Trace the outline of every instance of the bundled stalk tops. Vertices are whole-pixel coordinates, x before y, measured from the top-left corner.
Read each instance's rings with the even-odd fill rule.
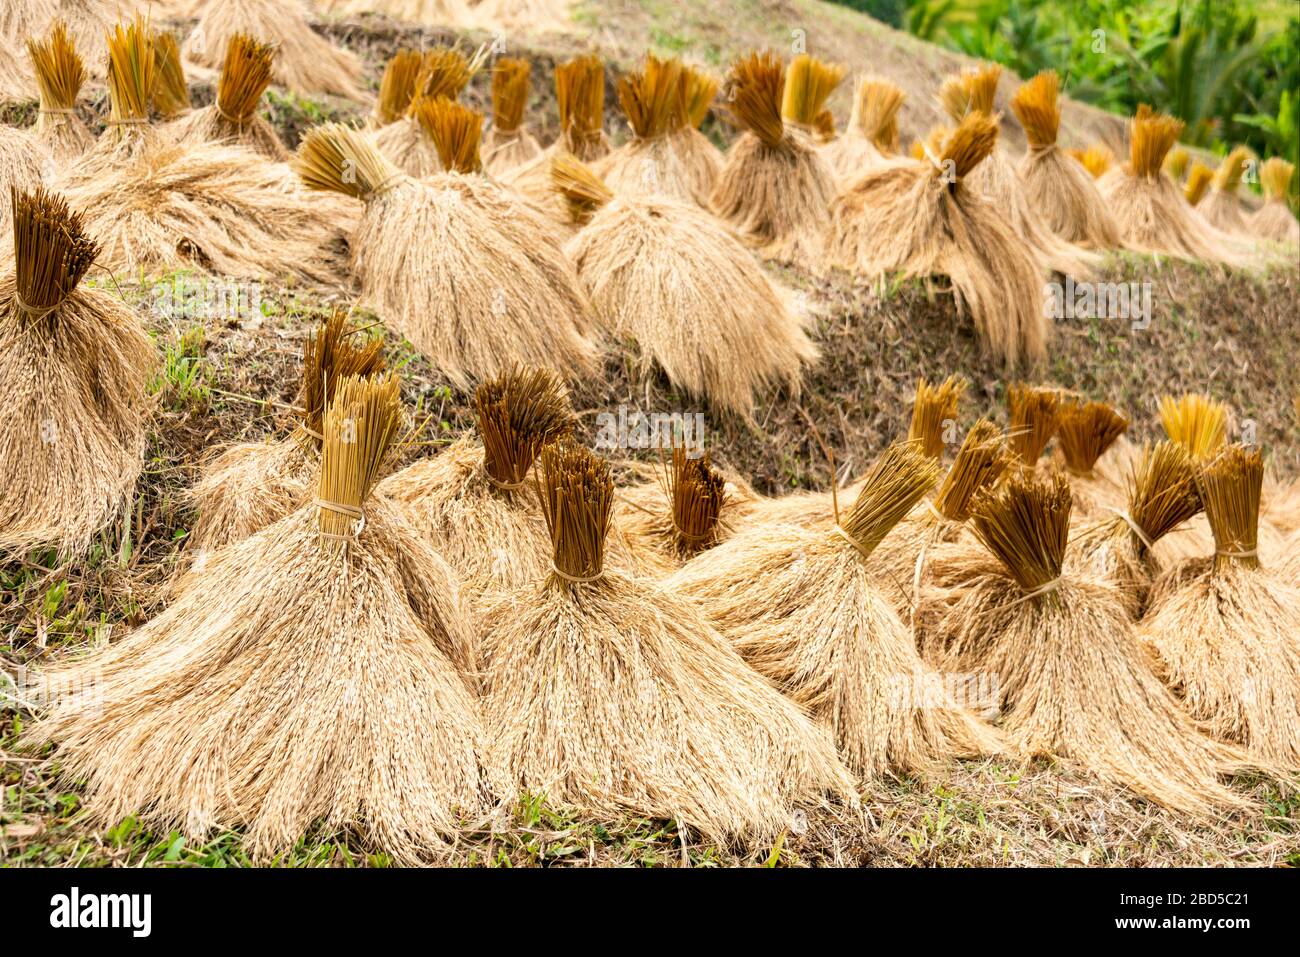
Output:
[[[899,153],[899,136],[897,116],[906,95],[896,86],[878,77],[863,77],[856,88],[849,123],[842,134],[824,148],[823,154],[838,180],[845,185],[875,167]]]
[[[1295,174],[1295,166],[1280,157],[1272,157],[1262,164],[1259,175],[1266,202],[1249,220],[1249,226],[1257,234],[1272,241],[1300,247],[1300,225],[1287,203],[1288,188]]]
[[[27,51],[34,67],[39,94],[39,110],[32,134],[60,165],[76,159],[90,147],[95,139],[76,112],[76,100],[86,77],[83,61],[77,52],[64,23],[56,20],[51,26],[46,40],[42,42],[33,36],[27,38]]]
[[[273,126],[256,111],[271,80],[277,50],[273,45],[260,43],[247,33],[236,33],[229,39],[213,103],[179,120],[169,129],[178,139],[198,142],[231,141],[253,149],[271,161],[282,162],[289,160],[289,153]]]
[[[542,147],[524,125],[524,113],[528,100],[531,65],[524,59],[500,58],[492,69],[492,124],[484,138],[483,149],[484,165],[489,174],[498,175],[535,159],[542,153]]]

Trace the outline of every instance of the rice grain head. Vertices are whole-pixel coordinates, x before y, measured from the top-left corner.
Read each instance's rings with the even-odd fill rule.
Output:
[[[784,830],[794,809],[851,795],[852,783],[826,735],[742,661],[696,606],[655,584],[603,569],[602,556],[614,499],[609,466],[577,446],[561,443],[544,448],[536,491],[555,545],[550,575],[501,599],[484,617],[485,646],[489,649],[485,702],[492,759],[523,792],[546,795],[551,804],[590,814],[671,818],[711,840],[756,845]]]

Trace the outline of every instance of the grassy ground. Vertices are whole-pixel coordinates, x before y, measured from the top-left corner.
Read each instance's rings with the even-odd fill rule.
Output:
[[[1263,781],[1236,782],[1258,800],[1258,811],[1240,818],[1197,823],[1153,808],[1062,766],[967,762],[929,780],[897,780],[865,792],[861,809],[812,809],[797,817],[776,847],[724,848],[701,845],[670,822],[582,820],[548,806],[540,796],[524,798],[447,852],[447,862],[472,865],[680,864],[1091,865],[1300,864],[1300,798]],[[61,566],[42,553],[0,566],[0,669],[10,674],[114,638],[162,609],[194,517],[185,495],[203,456],[224,443],[271,434],[282,426],[280,407],[293,398],[299,348],[313,320],[347,295],[347,289],[256,289],[263,306],[233,316],[175,307],[173,292],[201,288],[201,277],[182,274],[145,283],[119,283],[156,339],[164,362],[152,389],[158,402],[146,466],[132,509],[86,561]],[[783,273],[817,315],[817,338],[824,355],[798,395],[765,395],[753,425],[705,410],[709,443],[719,461],[769,493],[826,485],[830,473],[807,428],[805,415],[817,424],[846,474],[856,473],[905,426],[916,377],[962,372],[973,382],[961,414],[967,424],[986,412],[1000,419],[1005,380],[979,355],[971,330],[943,291],[915,283],[885,288]],[[1131,415],[1136,440],[1155,435],[1154,401],[1161,392],[1206,388],[1231,405],[1236,430],[1253,429],[1279,475],[1300,473],[1300,451],[1293,405],[1300,383],[1293,358],[1300,268],[1286,267],[1253,276],[1121,255],[1107,264],[1107,279],[1152,284],[1153,317],[1145,331],[1111,319],[1060,323],[1049,364],[1033,376],[1117,404]],[[175,834],[146,833],[132,820],[99,825],[84,818],[77,782],[60,782],[38,754],[15,752],[14,741],[29,712],[0,711],[0,859],[9,864],[232,866],[247,863],[235,833],[193,846]],[[432,453],[471,423],[466,400],[398,338],[380,330],[420,431],[404,458]],[[615,344],[602,382],[580,384],[574,396],[590,440],[596,415],[623,406],[648,411],[695,411],[699,405],[638,365],[633,344]],[[625,45],[635,51],[649,30],[665,48],[722,14],[699,8],[686,28],[675,7],[617,0],[628,7]],[[346,834],[312,834],[280,862],[295,865],[382,865],[386,858]],[[276,95],[270,114],[288,140],[322,117],[356,115],[357,105]],[[364,51],[373,69],[384,54],[417,34],[368,17],[330,28]],[[581,41],[557,37],[527,51],[539,64],[530,116],[543,131],[551,120],[549,70]],[[12,123],[31,116],[21,108],[6,114]],[[857,18],[853,27],[865,34],[878,29]]]

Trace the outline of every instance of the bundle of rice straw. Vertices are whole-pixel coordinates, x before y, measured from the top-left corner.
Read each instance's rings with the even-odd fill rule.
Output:
[[[544,448],[536,488],[553,546],[551,573],[502,599],[485,616],[482,633],[488,664],[484,699],[491,759],[524,791],[546,794],[552,803],[598,814],[671,818],[713,841],[765,842],[786,828],[795,807],[851,794],[853,785],[826,735],[745,664],[698,608],[664,588],[605,569],[604,550],[615,495],[608,465],[588,451],[566,442]]]
[[[1163,171],[1177,184],[1181,182],[1188,167],[1190,157],[1188,151],[1181,146],[1175,146],[1169,152],[1163,164]]]
[[[1057,143],[1060,119],[1058,99],[1059,78],[1055,71],[1045,71],[1022,85],[1011,100],[1011,107],[1026,132],[1028,150],[1018,167],[1022,187],[1030,203],[1044,219],[1049,230],[1068,241],[1099,249],[1118,247],[1120,239],[1118,225],[1107,208],[1091,176],[1077,163],[1063,153]]]
[[[1193,163],[1189,172],[1184,191],[1185,197],[1190,206],[1196,207],[1202,200],[1208,191],[1215,175],[1215,171],[1198,160]]]
[[[1069,149],[1069,154],[1080,163],[1095,181],[1113,167],[1115,159],[1113,153],[1105,144],[1097,143],[1083,149]]]
[[[179,48],[173,33],[157,30],[152,37],[156,61],[155,84],[151,94],[153,105],[164,120],[174,120],[191,111],[192,107],[189,90],[182,66]]]
[[[790,105],[785,114],[800,117],[818,114],[838,75],[836,69],[812,60],[799,60],[801,81],[785,97],[786,68],[773,53],[753,53],[735,62],[727,79],[727,98],[732,121],[745,130],[727,152],[710,200],[713,210],[764,258],[788,264],[819,274],[826,270],[824,248],[830,205],[836,190],[834,173],[821,156],[812,137],[795,122],[783,119],[783,104]]]
[[[459,833],[466,816],[482,815],[490,788],[480,756],[485,742],[473,688],[465,674],[475,659],[472,632],[457,603],[454,574],[381,497],[370,494],[401,418],[396,379],[342,381],[326,419],[317,499],[251,537],[217,552],[166,611],[122,641],[52,672],[54,681],[94,680],[94,694],[65,696],[25,736],[28,743],[58,742],[57,761],[69,779],[87,778],[87,805],[98,821],[112,822],[134,813],[145,827],[176,830],[202,842],[214,829],[242,828],[244,848],[259,862],[284,852],[316,826],[355,829],[365,845],[406,864],[427,861]]]
[[[227,141],[247,146],[273,162],[286,162],[290,153],[268,120],[257,113],[259,103],[271,80],[276,50],[274,46],[258,42],[247,33],[235,33],[229,40],[213,103],[188,115],[168,129],[177,139],[193,142]]]
[[[1050,325],[1041,308],[1042,267],[1039,259],[999,209],[966,182],[968,176],[993,150],[998,128],[986,114],[976,112],[963,121],[934,159],[888,163],[869,171],[846,188],[831,205],[827,250],[831,261],[861,275],[873,277],[899,273],[908,278],[946,275],[951,280],[959,308],[969,309],[978,336],[985,348],[1009,367],[1040,361],[1046,356]]]
[[[573,432],[574,418],[568,395],[560,378],[550,369],[515,367],[480,384],[473,394],[479,436],[465,435],[439,454],[416,462],[384,480],[378,493],[400,505],[408,520],[456,570],[468,601],[475,605],[490,591],[519,588],[540,578],[549,567],[551,546],[541,511],[527,487],[527,477],[542,447]]]
[[[150,274],[192,268],[238,277],[267,277],[287,274],[324,283],[337,282],[337,268],[331,261],[327,244],[321,241],[322,218],[309,197],[287,189],[285,171],[244,147],[215,143],[173,143],[148,124],[148,102],[155,78],[155,52],[146,23],[139,18],[125,28],[117,26],[110,42],[109,86],[112,114],[104,134],[57,183],[103,245],[100,262],[112,271]]]
[[[492,70],[492,123],[485,136],[483,145],[484,165],[489,174],[498,175],[537,158],[543,151],[534,136],[524,126],[524,113],[528,102],[531,65],[528,60],[503,57],[497,61]]]
[[[1186,393],[1176,399],[1169,395],[1160,396],[1159,412],[1163,428],[1168,438],[1187,452],[1194,466],[1198,467],[1218,453],[1226,444],[1228,412],[1227,406],[1206,395]],[[1212,532],[1205,517],[1198,515],[1186,526],[1169,535],[1157,545],[1157,553],[1161,561],[1168,565],[1202,556],[1213,549]]]
[[[1166,679],[1197,719],[1204,721],[1218,738],[1245,746],[1249,755],[1266,766],[1293,771],[1300,767],[1300,588],[1260,564],[1257,524],[1264,465],[1260,449],[1234,444],[1225,448],[1197,471],[1197,485],[1214,537],[1214,558],[1201,558],[1174,569],[1157,583],[1141,633],[1160,657]]]
[[[1263,206],[1249,218],[1249,228],[1258,235],[1275,242],[1300,246],[1300,224],[1287,203],[1288,188],[1295,172],[1295,166],[1280,157],[1271,157],[1260,166],[1259,177],[1266,201]]]
[[[1162,170],[1164,159],[1183,129],[1182,121],[1152,111],[1143,104],[1130,124],[1130,161],[1122,167],[1114,167],[1098,181],[1098,187],[1119,223],[1123,244],[1134,251],[1243,266],[1248,260],[1241,244],[1210,226],[1189,208],[1173,182]]]
[[[1043,481],[1023,471],[1013,474],[997,491],[986,491],[978,497],[972,516],[973,532],[997,560],[966,578],[939,625],[946,668],[996,675],[1003,713],[1000,726],[1017,752],[1069,759],[1108,782],[1177,811],[1207,817],[1222,809],[1241,809],[1247,804],[1215,779],[1242,767],[1239,754],[1205,737],[1152,670],[1150,656],[1137,639],[1115,588],[1071,568],[1063,571],[1072,498],[1067,480],[1058,474]]]
[[[8,54],[0,59],[0,102],[28,99],[34,77],[28,63],[15,53],[23,42],[42,33],[57,15],[56,0],[22,0],[22,2],[10,2],[0,5],[0,47]]]
[[[1016,455],[1021,466],[1033,470],[1048,445],[1057,432],[1059,425],[1060,394],[1054,389],[1027,385],[1023,383],[1015,383],[1008,387],[1006,395],[1009,422],[1007,432],[1011,449]]]
[[[936,387],[924,378],[918,380],[909,428],[908,440],[919,444],[923,454],[936,460],[941,459],[946,442],[945,438],[955,424],[959,402],[969,385],[968,379],[959,375],[951,375]]]
[[[486,48],[480,48],[471,61],[456,47],[443,47],[426,53],[423,67],[417,78],[415,91],[402,118],[384,126],[373,135],[374,143],[384,157],[405,174],[418,179],[442,170],[435,146],[417,116],[420,106],[441,97],[454,100],[458,98],[486,56]]]
[[[899,150],[898,112],[905,98],[903,91],[893,84],[878,77],[869,76],[861,78],[856,89],[849,123],[842,134],[824,148],[823,155],[838,179],[844,183],[849,183],[865,172],[897,154]]]
[[[1002,212],[1016,232],[1049,269],[1068,275],[1085,277],[1095,269],[1099,261],[1096,254],[1090,253],[1057,235],[1044,220],[1046,214],[1031,201],[1018,172],[1006,152],[1000,149],[995,141],[986,159],[975,167],[968,187],[978,190]],[[939,101],[954,123],[960,123],[973,114],[983,114],[997,127],[1001,119],[993,104],[1002,69],[1000,65],[992,64],[980,69],[967,71],[946,81],[940,88]]]
[[[31,134],[50,154],[58,165],[63,165],[85,153],[95,139],[76,112],[76,100],[86,77],[84,66],[62,21],[56,21],[51,27],[46,40],[42,41],[33,36],[27,39],[27,49],[34,68],[39,94],[39,112]]]
[[[620,528],[634,544],[634,551],[652,566],[656,577],[669,573],[700,553],[726,540],[736,531],[735,520],[744,516],[758,497],[746,484],[729,480],[711,463],[708,451],[693,452],[675,439],[670,451],[656,471],[655,479],[619,492],[614,513]]]
[[[1075,512],[1087,515],[1101,509],[1113,509],[1122,506],[1125,491],[1110,480],[1112,473],[1098,470],[1097,463],[1128,428],[1130,422],[1107,403],[1069,399],[1058,403],[1055,415],[1055,433],[1059,457],[1070,480]]]
[[[969,712],[959,707],[933,707],[924,692],[938,677],[920,659],[911,634],[880,589],[870,556],[879,543],[937,482],[940,466],[910,443],[891,446],[874,462],[850,511],[831,530],[773,526],[740,533],[690,563],[666,580],[666,587],[700,603],[750,664],[833,731],[840,753],[854,772],[864,777],[932,770],[938,762],[957,756],[975,756],[999,750],[997,735]]]
[[[682,84],[687,120],[683,127],[673,135],[675,140],[674,148],[692,180],[708,184],[707,195],[711,195],[713,186],[723,165],[723,153],[700,129],[707,116],[719,89],[719,80],[704,69],[684,63],[682,70]]]
[[[688,125],[684,68],[679,59],[662,60],[648,53],[641,69],[624,75],[617,83],[618,97],[632,132],[631,140],[593,164],[593,171],[605,181],[613,192],[621,196],[662,196],[706,206],[717,170],[696,164],[689,164],[678,148],[691,141],[681,135]]]
[[[568,221],[564,205],[554,193],[551,178],[551,159],[558,154],[567,153],[584,163],[594,162],[610,152],[610,143],[603,130],[605,86],[604,63],[598,55],[589,54],[578,56],[555,68],[555,90],[560,126],[560,137],[532,160],[506,172],[503,181],[524,196],[548,210],[558,222]]]
[[[0,553],[17,554],[38,546],[54,546],[62,557],[77,557],[88,549],[97,533],[115,520],[130,500],[141,466],[149,407],[145,385],[155,366],[155,351],[131,309],[107,292],[79,285],[99,249],[86,232],[81,218],[59,197],[37,187],[31,194],[12,189],[14,269],[0,283],[0,459],[6,479],[0,492]]]
[[[424,53],[417,49],[401,48],[388,61],[381,79],[378,95],[369,123],[372,128],[379,128],[395,122],[404,116],[416,91],[418,78],[424,66]]]
[[[498,375],[517,363],[551,366],[568,379],[591,373],[597,364],[597,350],[587,338],[589,308],[572,266],[561,250],[562,237],[542,214],[473,171],[478,168],[479,115],[444,99],[426,103],[422,110],[449,171],[419,183],[398,171],[358,132],[334,123],[308,132],[292,165],[308,189],[335,192],[363,201],[366,207],[350,240],[354,268],[361,281],[362,300],[419,349],[460,389],[473,379]]]
[[[317,474],[325,413],[341,381],[351,377],[367,377],[383,373],[382,339],[360,340],[361,331],[351,325],[345,311],[337,310],[320,324],[304,343],[297,405],[292,409],[295,426],[288,435],[267,441],[238,443],[222,449],[205,467],[188,495],[199,515],[185,543],[190,550],[203,553],[245,538],[296,510],[310,499],[310,487]]]
[[[593,173],[569,155],[552,160],[556,186],[579,216],[594,208],[590,221],[565,247],[566,255],[576,266],[581,284],[604,323],[615,335],[634,339],[639,347],[643,375],[658,365],[674,385],[746,419],[752,419],[757,396],[776,386],[798,394],[803,366],[819,356],[805,329],[804,319],[793,311],[790,295],[776,287],[750,252],[721,223],[695,205],[666,197],[614,197]]]
[[[1248,226],[1236,193],[1248,164],[1255,162],[1249,149],[1243,146],[1236,146],[1224,157],[1214,175],[1210,192],[1204,203],[1197,208],[1208,223],[1218,229],[1231,233],[1248,233]]]
[[[1143,446],[1141,459],[1130,477],[1126,507],[1112,509],[1113,515],[1093,520],[1079,532],[1076,549],[1067,561],[1081,570],[1106,580],[1118,588],[1132,619],[1139,620],[1146,608],[1149,591],[1160,570],[1160,562],[1155,553],[1155,544],[1198,514],[1202,507],[1195,483],[1195,473],[1191,457],[1183,447],[1173,442],[1163,441]]]
[[[198,12],[198,24],[186,41],[183,51],[187,61],[212,70],[220,68],[230,40],[236,33],[246,33],[277,48],[273,81],[297,94],[324,93],[360,101],[368,98],[361,85],[361,62],[353,52],[336,46],[313,30],[309,22],[311,12],[307,0],[208,0]]]

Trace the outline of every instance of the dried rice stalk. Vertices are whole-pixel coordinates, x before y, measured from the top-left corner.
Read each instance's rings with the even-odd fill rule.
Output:
[[[1266,201],[1262,207],[1251,216],[1249,223],[1255,233],[1271,241],[1292,245],[1300,245],[1300,225],[1287,202],[1288,189],[1295,172],[1295,166],[1280,157],[1271,157],[1260,166],[1259,177]]]
[[[810,134],[817,133],[834,135],[833,117],[825,107],[826,102],[847,72],[841,65],[825,63],[807,54],[800,54],[794,58],[788,68],[782,96],[781,113],[785,121]]]
[[[116,520],[130,500],[141,465],[150,406],[145,388],[156,362],[154,349],[131,309],[106,292],[79,284],[99,252],[81,220],[60,197],[39,187],[29,194],[12,189],[14,269],[0,282],[0,393],[5,401],[0,419],[0,459],[6,479],[0,491],[0,552],[18,556],[35,547],[54,547],[62,558],[78,557],[89,549],[98,533]]]
[[[835,195],[834,173],[818,153],[811,138],[796,126],[787,126],[781,117],[786,69],[772,53],[753,53],[735,62],[726,83],[732,120],[745,131],[727,153],[710,199],[712,209],[764,258],[794,265],[818,275],[826,270],[824,248],[830,205]],[[798,94],[799,116],[809,111],[821,84],[806,84]]]
[[[1182,180],[1187,169],[1190,157],[1188,151],[1180,146],[1174,146],[1168,153],[1163,165],[1164,172],[1177,184]]]
[[[1234,444],[1223,449],[1198,471],[1197,484],[1215,539],[1215,558],[1195,560],[1172,571],[1158,583],[1142,633],[1159,656],[1168,682],[1182,697],[1191,713],[1223,740],[1243,745],[1252,759],[1269,768],[1285,771],[1288,777],[1300,766],[1300,590],[1271,570],[1261,568],[1258,556],[1258,511],[1264,464],[1260,450]]]
[[[898,112],[906,96],[896,85],[877,77],[868,76],[860,79],[855,93],[850,120],[843,134],[825,148],[824,155],[836,176],[843,183],[851,182],[873,167],[899,152]]]
[[[374,126],[383,127],[398,120],[404,115],[416,91],[417,80],[424,66],[425,56],[419,49],[403,48],[395,52],[385,66],[372,119]]]
[[[1051,231],[1069,241],[1100,249],[1117,247],[1120,241],[1119,228],[1088,172],[1062,153],[1057,143],[1060,115],[1058,101],[1059,79],[1055,71],[1045,71],[1022,85],[1011,100],[1011,107],[1025,130],[1029,148],[1018,169],[1026,196]]]
[[[551,576],[509,595],[487,613],[483,626],[489,661],[485,702],[493,763],[504,768],[517,787],[589,813],[672,818],[713,840],[767,841],[786,827],[794,807],[850,793],[853,786],[823,733],[746,666],[696,608],[670,592],[601,568],[613,499],[609,466],[578,446],[557,443],[542,450],[538,496],[555,544]]]
[[[571,264],[562,254],[560,235],[539,212],[481,176],[448,172],[418,183],[396,170],[361,134],[335,123],[312,129],[300,148],[293,165],[307,188],[335,192],[361,199],[367,204],[350,242],[354,268],[361,281],[362,297],[390,326],[411,340],[457,387],[464,388],[474,379],[495,376],[517,363],[551,366],[567,378],[590,374],[596,363],[596,349],[587,336],[590,329],[589,308]],[[434,110],[436,139],[452,135],[457,106]],[[482,121],[475,113],[466,128]]]
[[[172,128],[178,139],[197,142],[232,141],[248,147],[275,162],[287,161],[289,154],[274,127],[263,117],[257,114],[257,108],[272,78],[276,49],[273,45],[261,43],[244,33],[236,33],[230,38],[217,87],[215,102],[180,121]]]
[[[691,562],[665,582],[668,587],[700,602],[748,662],[832,730],[841,753],[854,771],[868,779],[891,772],[923,772],[952,757],[976,755],[1000,750],[998,736],[961,707],[931,707],[915,690],[939,679],[918,657],[912,636],[878,586],[873,549],[937,482],[940,466],[910,443],[888,448],[873,465],[852,508],[833,531],[767,524],[739,534]]]
[[[1168,394],[1160,398],[1159,408],[1162,425],[1170,440],[1184,447],[1195,461],[1203,461],[1215,455],[1226,441],[1228,409],[1226,405],[1202,394],[1187,393],[1176,399]]]
[[[1020,753],[1061,757],[1074,761],[1111,784],[1129,788],[1146,799],[1184,813],[1207,817],[1222,809],[1241,809],[1249,805],[1215,779],[1243,766],[1239,753],[1205,738],[1152,671],[1149,657],[1134,635],[1119,597],[1112,587],[1072,571],[1062,572],[1071,502],[1070,486],[1061,475],[1042,482],[1023,472],[1012,475],[999,491],[982,493],[972,516],[974,531],[999,562],[970,575],[955,592],[937,629],[946,667],[997,675],[1003,711],[1002,728]]]
[[[979,112],[968,118],[948,139],[941,154],[925,162],[894,162],[869,171],[836,198],[831,208],[828,249],[832,261],[862,276],[899,273],[906,278],[946,275],[951,279],[959,307],[970,311],[978,335],[985,347],[1009,367],[1044,359],[1050,327],[1041,310],[1041,266],[1036,255],[997,208],[966,183],[967,175],[989,156],[998,132],[994,122]]]
[[[1128,428],[1129,422],[1106,403],[1071,400],[1059,404],[1056,416],[1058,445],[1063,455],[1067,471],[1076,479],[1094,478],[1096,462]]]
[[[244,846],[258,862],[282,853],[316,826],[357,829],[364,844],[407,864],[427,861],[486,811],[491,785],[480,756],[484,741],[473,688],[464,673],[474,662],[473,633],[457,604],[454,574],[381,497],[365,498],[393,436],[399,413],[395,380],[342,382],[327,418],[319,498],[268,528],[213,555],[166,611],[123,641],[57,670],[56,681],[96,681],[92,702],[66,696],[28,732],[29,743],[57,742],[60,768],[72,778],[87,778],[87,804],[97,820],[112,821],[137,813],[145,826],[180,830],[194,840],[204,840],[214,828],[244,828]]]
[[[1248,164],[1255,162],[1252,152],[1244,146],[1237,146],[1230,151],[1220,164],[1213,177],[1212,189],[1204,204],[1199,207],[1201,214],[1215,228],[1231,233],[1243,233],[1248,231],[1246,220],[1236,193]]]
[[[818,352],[806,333],[804,320],[792,309],[789,295],[776,286],[750,253],[722,225],[698,207],[666,197],[620,197],[611,201],[597,178],[569,156],[553,161],[557,185],[577,217],[590,216],[590,223],[564,247],[598,315],[616,336],[634,339],[640,351],[642,375],[659,366],[674,385],[726,411],[751,420],[758,397],[776,386],[798,394],[803,367],[816,359]]]
[[[1059,426],[1059,394],[1057,390],[1017,383],[1008,387],[1006,397],[1009,418],[1008,435],[1011,446],[1023,465],[1033,468],[1056,433]]]
[[[947,426],[955,422],[960,399],[969,385],[968,379],[959,375],[951,375],[938,386],[933,386],[924,378],[918,379],[908,437],[909,441],[917,442],[925,455],[936,460],[941,459],[945,444],[944,432]]]
[[[154,105],[163,118],[170,120],[190,111],[192,107],[190,96],[180,59],[180,51],[174,35],[164,31],[155,31],[151,39],[156,52],[156,64],[155,85],[151,94]]]
[[[1247,246],[1208,225],[1202,218],[1193,214],[1173,182],[1162,170],[1163,161],[1184,127],[1181,121],[1141,106],[1131,123],[1129,164],[1111,170],[1097,184],[1119,224],[1124,245],[1134,251],[1243,266],[1250,262],[1250,251]]]
[[[374,134],[373,140],[380,152],[401,171],[416,179],[424,178],[445,168],[440,164],[437,150],[429,135],[427,125],[419,120],[420,111],[440,99],[456,100],[482,63],[483,48],[470,59],[458,47],[441,47],[426,53],[421,70],[415,82],[415,92],[410,100],[403,118],[382,128]]]
[[[1076,159],[1095,180],[1099,178],[1113,167],[1115,159],[1112,152],[1105,144],[1098,143],[1092,145],[1085,149],[1070,149],[1069,154]]]
[[[1194,207],[1198,205],[1208,191],[1214,177],[1214,170],[1197,160],[1192,164],[1185,188],[1185,197],[1190,205]]]
[[[324,93],[362,102],[369,98],[361,86],[361,62],[353,52],[334,45],[309,26],[310,9],[305,0],[209,0],[198,12],[198,25],[185,41],[183,53],[187,61],[214,70],[221,67],[229,41],[236,33],[246,33],[262,42],[274,45],[278,52],[274,65],[274,82],[298,94]]]
[[[529,94],[530,62],[522,59],[500,58],[492,70],[492,124],[484,138],[483,152],[485,167],[490,174],[496,175],[515,168],[538,157],[542,150],[536,139],[522,124]]]
[[[68,163],[83,154],[94,142],[94,138],[76,112],[76,99],[86,78],[83,62],[77,52],[64,23],[57,19],[50,27],[47,39],[43,42],[31,35],[26,39],[27,48],[34,70],[39,92],[39,110],[33,132],[34,137],[45,147],[59,164]]]

